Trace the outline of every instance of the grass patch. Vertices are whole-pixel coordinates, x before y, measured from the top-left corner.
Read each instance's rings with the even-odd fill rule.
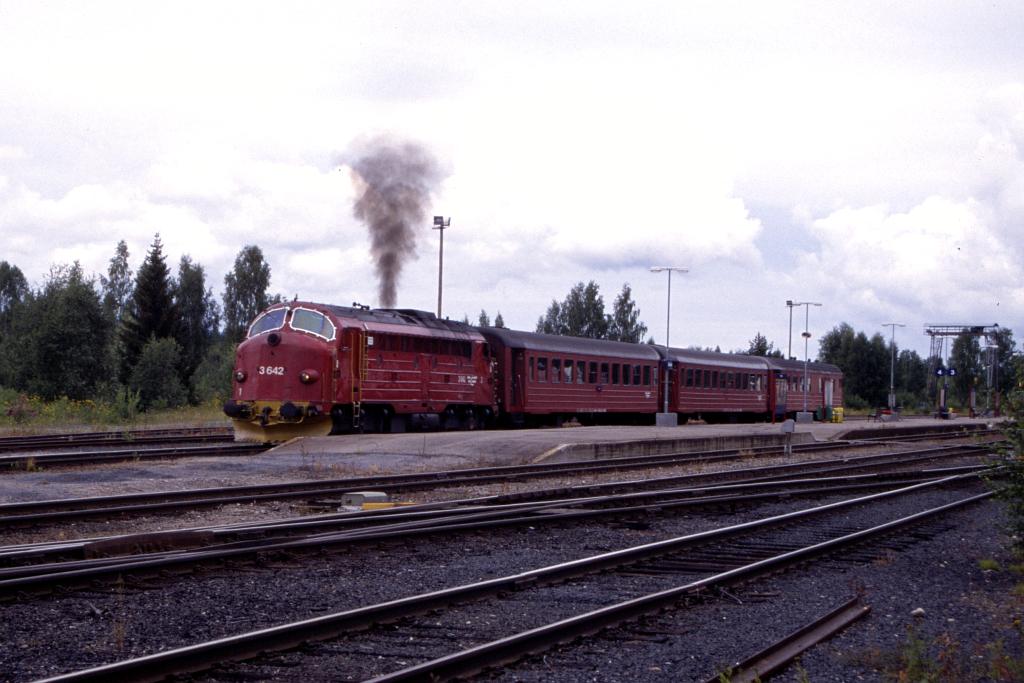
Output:
[[[228,420],[224,415],[219,401],[211,401],[200,405],[160,410],[138,411],[138,394],[123,389],[110,399],[76,400],[62,397],[52,401],[0,389],[0,435],[18,435],[64,431],[84,431],[110,429],[135,429],[148,427],[228,424]]]

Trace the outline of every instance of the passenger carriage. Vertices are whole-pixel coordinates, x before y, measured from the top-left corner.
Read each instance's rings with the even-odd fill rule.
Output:
[[[654,346],[516,331],[502,328],[484,327],[479,330],[489,342],[496,364],[498,408],[510,425],[558,424],[574,418],[583,423],[650,422],[659,408],[658,371],[660,357]]]

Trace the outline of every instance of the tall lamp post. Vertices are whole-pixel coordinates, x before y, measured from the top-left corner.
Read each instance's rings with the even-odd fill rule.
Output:
[[[888,406],[891,410],[895,410],[896,406],[896,401],[894,385],[894,373],[896,358],[896,353],[894,339],[895,327],[905,327],[905,324],[892,322],[894,323],[886,323],[882,324],[883,328],[887,326],[891,328],[891,357],[890,388],[888,400]]]
[[[658,426],[676,426],[678,417],[674,413],[670,414],[668,409],[669,397],[669,372],[672,367],[671,361],[667,361],[664,374],[663,411],[656,418]],[[672,272],[689,273],[687,268],[668,266],[657,266],[649,268],[651,272],[660,272],[667,271],[668,275],[667,284],[667,305],[666,328],[666,339],[665,346],[668,350],[670,337],[671,299],[671,280]]]
[[[796,303],[791,300],[787,300],[786,304],[789,310],[789,338],[788,345],[787,360],[792,359],[792,334],[793,312],[793,308],[799,304]]]
[[[442,216],[434,216],[432,229],[440,230],[439,260],[438,289],[437,310],[437,316],[440,320],[442,313],[442,292],[443,270],[443,238],[444,230],[450,226],[451,217],[446,218]]]
[[[807,414],[809,381],[809,362],[808,343],[811,336],[809,329],[809,308],[812,306],[821,307],[823,304],[816,302],[793,302],[787,301],[787,305],[790,306],[790,310],[796,306],[805,306],[805,330],[801,333],[805,341],[805,356],[803,386],[803,413]]]

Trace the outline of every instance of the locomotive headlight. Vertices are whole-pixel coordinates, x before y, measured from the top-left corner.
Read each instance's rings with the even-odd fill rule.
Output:
[[[235,380],[240,383],[244,382],[247,377],[246,371],[242,370],[237,370],[234,375]]]
[[[303,370],[299,375],[300,381],[305,384],[311,384],[317,381],[320,375],[318,371],[314,370]]]

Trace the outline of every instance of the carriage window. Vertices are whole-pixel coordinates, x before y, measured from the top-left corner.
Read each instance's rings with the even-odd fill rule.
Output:
[[[612,365],[612,376],[611,383],[617,385],[620,381],[620,364],[616,363]]]
[[[597,362],[590,362],[589,365],[588,379],[588,383],[592,384],[596,384],[598,379],[597,368]]]
[[[694,370],[691,368],[687,368],[685,372],[685,386],[690,387],[694,386]]]
[[[573,360],[569,359],[565,359],[563,362],[563,374],[564,382],[568,384],[573,383]]]
[[[279,308],[265,313],[257,318],[249,328],[248,337],[251,338],[263,333],[278,329],[283,326],[285,317],[288,310],[287,308]]]
[[[647,386],[651,384],[651,367],[645,365],[642,370],[643,374],[643,378],[642,385]]]
[[[535,362],[533,358],[529,358],[529,370],[528,375],[530,383],[535,381],[535,365],[534,367]]]
[[[537,368],[538,382],[547,382],[547,358],[537,358]]]
[[[609,363],[604,362],[600,364],[599,384],[608,384],[609,380]]]
[[[551,382],[555,383],[559,383],[561,380],[561,359],[552,359],[551,364]]]
[[[576,384],[584,384],[586,379],[585,374],[585,369],[586,365],[585,361],[579,360],[576,364]]]
[[[714,389],[718,387],[718,371],[712,371],[712,378],[711,385]]]
[[[632,383],[635,385],[641,385],[642,381],[642,365],[634,365],[633,368],[633,378]]]
[[[622,385],[629,385],[630,383],[632,370],[631,369],[631,365],[627,364],[623,364],[622,369]]]

